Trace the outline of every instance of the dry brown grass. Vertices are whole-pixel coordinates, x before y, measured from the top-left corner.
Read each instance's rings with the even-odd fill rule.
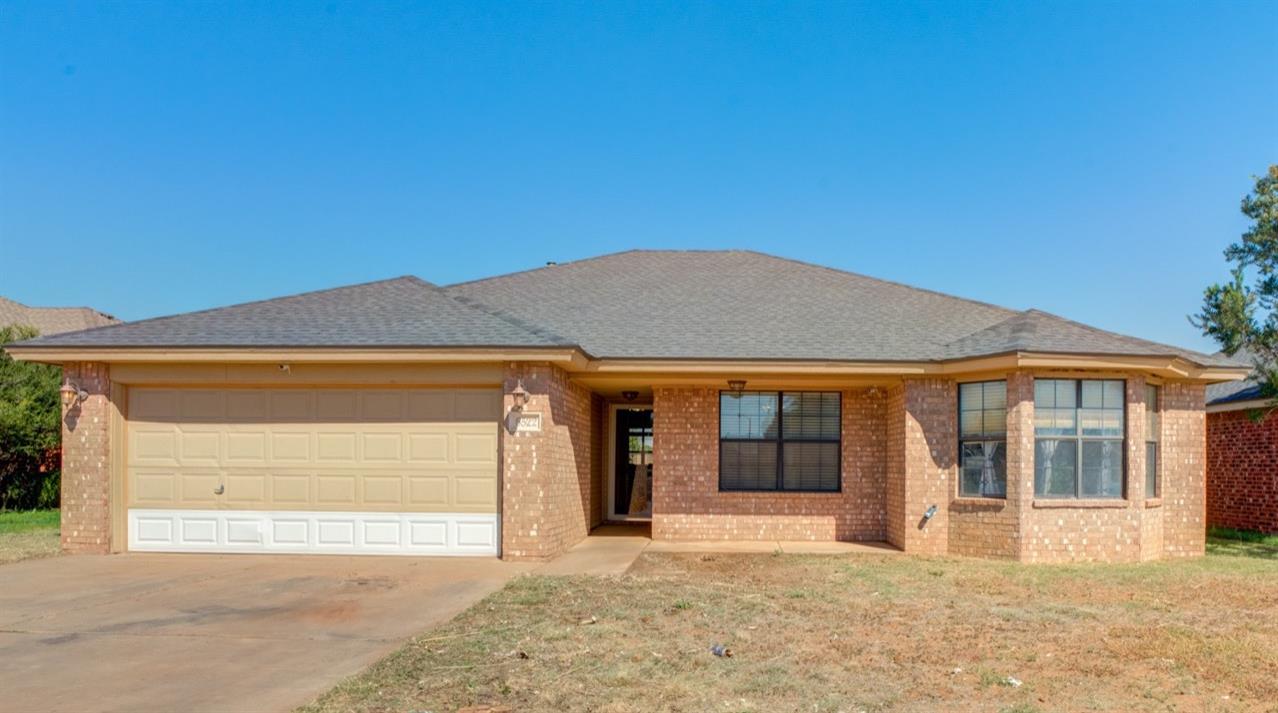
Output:
[[[973,560],[880,556],[646,555],[622,578],[523,576],[439,630],[430,632],[304,709],[312,713],[338,711],[449,711],[475,704],[507,704],[519,711],[627,711],[1088,710],[1278,710],[1278,559],[1217,554],[1195,561],[1106,566],[1029,566]],[[732,658],[715,657],[708,649],[717,642],[733,648]]]

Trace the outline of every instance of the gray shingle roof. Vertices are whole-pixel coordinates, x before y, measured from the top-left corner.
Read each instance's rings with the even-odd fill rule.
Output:
[[[579,347],[596,358],[764,359],[867,361],[936,361],[1021,351],[1182,357],[1201,365],[1237,365],[1230,360],[1107,332],[1035,310],[1022,312],[825,267],[749,251],[630,251],[439,288],[412,276],[41,338],[24,344],[35,347]]]
[[[1219,405],[1259,399],[1263,398],[1262,386],[1257,382],[1256,374],[1254,374],[1246,380],[1213,384],[1206,386],[1206,404],[1211,405]],[[1255,366],[1254,356],[1244,350],[1240,350],[1231,358],[1235,363],[1248,366]],[[1229,358],[1221,351],[1217,357]]]
[[[546,331],[464,304],[432,284],[410,276],[368,283],[46,337],[24,342],[23,346],[130,347],[310,347],[520,346],[525,347],[566,346],[570,344]]]

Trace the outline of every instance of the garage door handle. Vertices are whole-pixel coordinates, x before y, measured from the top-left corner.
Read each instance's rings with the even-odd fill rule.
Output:
[[[220,484],[213,489],[213,493],[216,495],[220,495],[224,493],[225,490],[224,485]]]

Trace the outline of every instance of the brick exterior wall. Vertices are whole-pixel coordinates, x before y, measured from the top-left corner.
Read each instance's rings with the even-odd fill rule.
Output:
[[[1206,509],[1206,442],[1205,389],[1204,385],[1179,382],[1164,384],[1162,391],[1162,431],[1163,489],[1161,501],[1163,556],[1188,558],[1205,554]]]
[[[581,385],[570,382],[565,371],[551,364],[509,363],[505,373],[503,413],[508,413],[514,404],[510,394],[520,381],[531,396],[523,412],[542,414],[541,432],[512,434],[507,427],[502,430],[502,558],[545,560],[562,552],[586,536],[592,525],[599,523],[602,504],[600,492],[602,456],[600,452],[602,399]]]
[[[1224,527],[1278,534],[1278,414],[1272,414],[1260,421],[1254,420],[1247,409],[1207,414],[1207,522],[1210,527]]]
[[[654,407],[654,537],[660,539],[729,539],[850,540],[883,538],[908,552],[929,555],[947,554],[1015,559],[1030,562],[1131,561],[1203,554],[1203,503],[1204,419],[1202,386],[1173,382],[1163,384],[1161,498],[1144,498],[1145,379],[1137,374],[1126,378],[1126,499],[1105,501],[1034,500],[1034,372],[1015,372],[1008,375],[1008,491],[1006,500],[958,497],[957,382],[946,379],[907,379],[887,390],[845,390],[843,431],[844,493],[836,494],[762,493],[722,493],[718,491],[718,389],[696,387],[655,389]],[[924,524],[922,516],[935,503],[937,515]]]
[[[63,410],[62,437],[61,506],[61,548],[66,552],[104,554],[111,551],[110,485],[111,393],[108,365],[99,363],[75,362],[62,365],[65,377],[90,394],[85,401]]]
[[[658,388],[654,390],[653,539],[726,540],[883,540],[886,531],[885,488],[886,456],[886,396],[881,388],[842,391],[842,490],[838,493],[719,492],[719,389],[699,387],[684,388]]]
[[[921,554],[943,554],[948,551],[950,502],[956,489],[957,461],[957,385],[952,379],[907,379],[892,389],[890,423],[894,430],[889,441],[890,465],[887,475],[889,484],[889,508],[896,511],[888,531],[888,541],[909,552]],[[938,506],[935,515],[928,521],[923,515],[933,505]]]

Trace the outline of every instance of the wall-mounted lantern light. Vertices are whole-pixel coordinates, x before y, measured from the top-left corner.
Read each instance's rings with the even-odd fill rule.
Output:
[[[512,411],[522,411],[524,407],[528,402],[529,398],[529,393],[524,387],[520,378],[515,388],[511,393],[512,401]]]
[[[86,400],[89,396],[88,392],[72,382],[68,378],[64,378],[64,381],[59,390],[62,406],[69,408]]]
[[[745,380],[737,379],[732,379],[727,382],[729,389],[734,392],[740,393],[744,391],[747,382]]]

